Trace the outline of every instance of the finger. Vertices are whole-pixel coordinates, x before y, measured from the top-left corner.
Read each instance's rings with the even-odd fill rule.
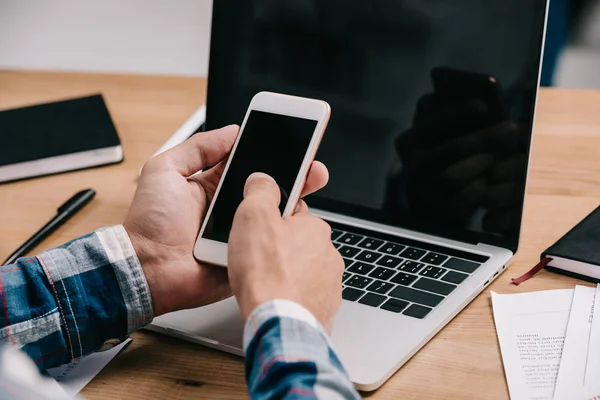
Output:
[[[306,203],[306,202],[301,199],[298,202],[294,212],[294,214],[307,213],[309,212],[309,209]]]
[[[223,128],[207,132],[198,133],[193,136],[181,144],[157,156],[157,162],[161,162],[176,169],[183,176],[188,177],[207,167],[213,166],[225,158],[231,150],[239,129],[238,125],[231,125]]]
[[[209,201],[211,200],[214,194],[223,174],[227,161],[227,159],[224,159],[216,165],[208,170],[201,173],[202,174],[195,175],[187,179],[200,185],[204,190]]]
[[[317,191],[323,188],[327,184],[329,177],[328,169],[324,164],[318,161],[313,161],[306,179],[304,187],[301,194],[301,197],[304,197]]]
[[[279,187],[271,176],[260,172],[255,172],[248,177],[244,189],[244,200],[255,200],[257,204],[261,204],[278,208],[281,200],[281,195]]]
[[[304,197],[321,189],[327,184],[329,177],[328,171],[325,165],[318,161],[314,161],[311,166],[303,189],[300,197]],[[227,160],[223,160],[212,168],[198,175],[190,177],[190,181],[194,181],[202,186],[206,192],[208,199],[210,200],[214,194],[221,178],[222,177]]]

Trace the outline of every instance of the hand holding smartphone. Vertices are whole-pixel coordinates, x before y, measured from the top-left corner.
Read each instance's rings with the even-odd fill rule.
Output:
[[[273,177],[279,186],[282,194],[280,208],[283,217],[292,214],[300,197],[308,171],[316,153],[330,116],[330,106],[324,101],[268,92],[261,92],[254,96],[250,104],[226,165],[224,171],[201,228],[194,249],[194,256],[200,261],[220,266],[227,266],[227,244],[235,213],[243,198],[243,190],[247,177],[255,172],[263,172]]]

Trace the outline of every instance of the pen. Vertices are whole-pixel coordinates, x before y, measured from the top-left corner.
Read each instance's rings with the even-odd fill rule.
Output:
[[[57,213],[50,221],[24,243],[7,258],[2,265],[9,265],[30,251],[48,236],[62,225],[88,203],[92,200],[96,193],[93,189],[87,189],[77,193],[58,208]]]

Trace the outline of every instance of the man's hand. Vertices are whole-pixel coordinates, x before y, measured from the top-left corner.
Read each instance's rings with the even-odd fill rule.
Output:
[[[260,173],[254,173],[248,178],[244,191],[244,199],[236,212],[228,246],[228,269],[231,286],[239,304],[243,317],[247,319],[254,309],[262,303],[275,299],[284,299],[296,302],[307,308],[329,332],[331,328],[334,316],[341,302],[341,284],[344,265],[342,258],[331,242],[331,227],[321,219],[308,213],[308,208],[304,202],[300,201],[295,215],[282,219],[278,206],[281,200],[279,187],[270,176]]]
[[[124,225],[140,261],[151,291],[155,315],[181,309],[197,307],[215,302],[231,295],[227,274],[227,269],[200,264],[193,256],[193,248],[203,219],[222,174],[226,160],[240,127],[229,126],[218,130],[197,134],[185,142],[149,160],[143,168],[138,187]],[[306,195],[323,187],[328,180],[328,172],[323,164],[314,161],[302,195]],[[214,165],[211,169],[195,175],[199,171]]]

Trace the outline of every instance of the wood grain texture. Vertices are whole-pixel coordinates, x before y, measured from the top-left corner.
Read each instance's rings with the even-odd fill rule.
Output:
[[[600,92],[551,89],[543,89],[539,97],[533,150],[520,248],[507,272],[477,298],[379,390],[364,396],[375,399],[509,399],[491,312],[490,291],[509,293],[558,288],[569,288],[580,281],[542,271],[532,280],[517,287],[509,284],[510,278],[522,274],[536,263],[541,252],[600,203],[600,114],[596,111],[600,100]],[[0,258],[7,255],[54,214],[57,206],[78,190],[89,187],[98,190],[97,198],[39,247],[36,252],[55,246],[105,225],[116,224],[123,220],[134,192],[139,168],[204,100],[206,80],[195,78],[0,71],[0,109],[97,93],[103,94],[122,140],[126,159],[119,165],[0,185]],[[154,398],[191,399],[238,399],[246,396],[242,358],[141,330],[133,335],[134,342],[85,388],[83,394],[90,399],[147,399]]]

